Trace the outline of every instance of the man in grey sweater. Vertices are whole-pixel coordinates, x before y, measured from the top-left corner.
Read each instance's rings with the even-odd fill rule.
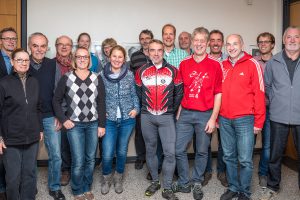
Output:
[[[284,50],[273,56],[273,57],[267,64],[265,71],[265,81],[266,93],[269,101],[270,111],[271,139],[271,144],[267,188],[264,192],[263,196],[259,199],[264,200],[272,199],[279,191],[281,178],[281,161],[284,154],[290,129],[292,129],[294,141],[298,155],[298,159],[300,156],[300,27],[293,27],[293,26],[286,29],[283,36],[283,42],[285,46]],[[298,179],[299,189],[300,187],[300,175]],[[300,172],[300,166],[298,161],[298,172]]]

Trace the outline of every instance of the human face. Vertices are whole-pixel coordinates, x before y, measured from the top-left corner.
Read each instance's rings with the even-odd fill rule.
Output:
[[[114,70],[118,70],[121,69],[121,68],[125,61],[125,57],[122,51],[117,49],[114,49],[111,54],[110,57],[110,59],[111,65]]]
[[[88,70],[89,66],[90,62],[89,64],[90,59],[89,52],[85,49],[78,49],[75,54],[75,62],[77,69],[82,70]]]
[[[210,53],[213,54],[221,54],[223,45],[223,42],[222,35],[218,33],[214,33],[210,35],[209,41]]]
[[[153,63],[154,65],[158,65],[162,64],[163,60],[164,49],[163,45],[154,42],[149,45],[149,57]]]
[[[193,50],[195,55],[197,56],[201,56],[206,54],[206,50],[208,46],[208,41],[205,34],[199,33],[198,33],[193,37],[192,42]]]
[[[2,46],[1,49],[2,49],[6,52],[11,52],[15,50],[17,46],[17,39],[18,41],[16,33],[11,31],[7,31],[2,34],[2,38],[0,40],[0,45]]]
[[[90,40],[88,36],[86,35],[82,35],[79,40],[78,43],[78,47],[83,47],[87,49],[89,49],[90,45]]]
[[[191,45],[191,39],[188,33],[186,32],[182,32],[179,36],[179,44],[180,48],[186,50],[184,49],[189,49]]]
[[[46,38],[42,36],[38,35],[34,36],[33,36],[29,42],[29,46],[33,60],[35,60],[37,62],[41,62],[44,58],[48,48],[48,44]]]
[[[28,71],[30,63],[29,56],[26,52],[18,52],[15,56],[15,58],[11,60],[11,63],[13,67],[14,71],[20,74],[24,74]]]
[[[271,53],[273,48],[274,48],[274,44],[271,41],[270,37],[266,36],[267,37],[260,36],[259,39],[258,44],[259,50],[262,55],[266,54],[270,54]]]
[[[231,35],[227,38],[226,45],[226,50],[229,55],[229,56],[231,59],[236,61],[242,52],[243,46],[243,44],[239,37],[236,35]]]
[[[67,57],[71,55],[72,48],[72,44],[71,40],[67,37],[63,37],[59,38],[56,44],[56,49],[58,54],[63,57]]]
[[[165,26],[162,37],[163,41],[165,47],[173,47],[175,42],[175,33],[173,28],[168,26],[166,28]]]
[[[147,34],[142,33],[139,38],[140,43],[143,49],[146,50],[148,49],[150,40],[151,40],[151,36]]]
[[[112,48],[112,46],[110,45],[105,45],[103,50],[105,55],[108,57],[109,57],[110,52]]]
[[[289,52],[295,52],[300,51],[300,33],[299,29],[294,28],[290,28],[286,33],[284,39],[283,37],[283,42],[285,45],[285,50]]]

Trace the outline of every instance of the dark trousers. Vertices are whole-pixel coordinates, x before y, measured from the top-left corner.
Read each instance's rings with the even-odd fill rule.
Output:
[[[61,155],[62,163],[61,170],[64,171],[71,171],[71,155],[69,142],[67,136],[67,132],[65,128],[62,128],[61,133]]]
[[[145,161],[146,150],[145,145],[144,139],[142,135],[141,124],[141,116],[140,114],[136,116],[135,134],[135,147],[138,161],[139,160]]]
[[[270,121],[271,129],[271,138],[270,136],[271,142],[270,155],[268,177],[268,188],[273,189],[271,190],[277,191],[280,189],[281,173],[281,166],[283,155],[284,155],[287,143],[290,128],[292,130],[293,138],[295,146],[297,150],[298,158],[298,184],[300,188],[300,166],[299,162],[300,154],[300,125],[290,125],[279,123],[272,121]]]
[[[7,200],[35,200],[37,180],[36,175],[36,160],[39,147],[39,141],[28,145],[8,146],[7,147],[4,152],[3,159],[6,172],[6,188]]]
[[[5,177],[5,170],[3,162],[3,155],[0,155],[0,193],[1,193],[5,192],[6,188]]]

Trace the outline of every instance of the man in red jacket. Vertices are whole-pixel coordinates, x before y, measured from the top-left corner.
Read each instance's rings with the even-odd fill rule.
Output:
[[[222,145],[224,153],[224,160],[226,167],[227,179],[229,183],[229,189],[221,196],[221,200],[231,200],[232,198],[245,199],[250,199],[251,194],[250,190],[253,168],[252,156],[254,145],[254,135],[261,132],[265,118],[265,100],[263,74],[260,66],[256,60],[250,55],[243,51],[243,40],[241,36],[236,34],[232,34],[227,37],[226,44],[226,49],[229,56],[223,63],[223,74],[222,97],[222,101],[219,120],[220,126]],[[240,171],[238,174],[238,163],[240,163]]]

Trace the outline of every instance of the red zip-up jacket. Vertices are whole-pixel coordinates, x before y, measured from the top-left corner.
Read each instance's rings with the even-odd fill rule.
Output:
[[[220,115],[226,118],[233,119],[249,115],[254,115],[254,127],[258,128],[262,128],[265,120],[265,97],[264,88],[263,73],[261,68],[258,62],[250,55],[244,52],[244,56],[237,61],[234,66],[232,64],[228,58],[222,62],[223,66],[223,73],[222,96],[222,100],[220,112]]]

